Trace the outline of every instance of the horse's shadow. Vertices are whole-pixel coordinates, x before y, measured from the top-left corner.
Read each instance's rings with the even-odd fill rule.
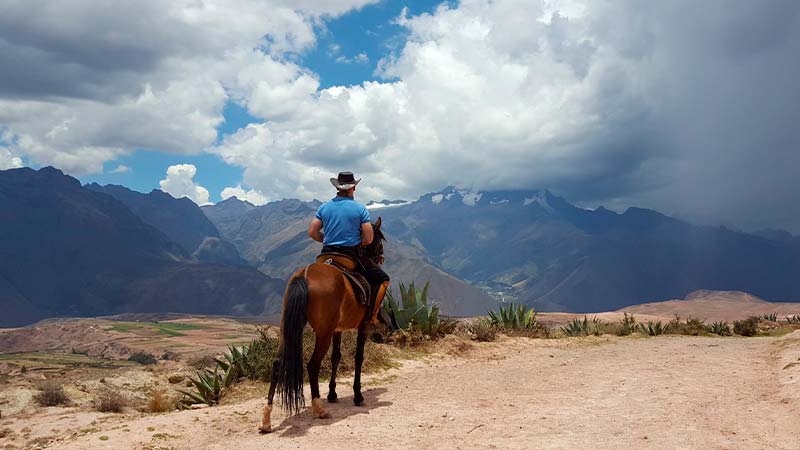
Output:
[[[392,402],[386,401],[379,401],[378,397],[387,392],[387,388],[374,388],[363,391],[364,401],[364,406],[355,406],[353,403],[353,395],[345,397],[340,397],[337,403],[327,403],[323,396],[323,404],[330,415],[330,418],[320,419],[315,419],[307,409],[299,414],[285,418],[278,426],[274,428],[273,432],[282,436],[301,436],[305,434],[309,428],[317,426],[325,426],[333,424],[355,415],[362,414],[368,414],[371,410],[392,405]]]

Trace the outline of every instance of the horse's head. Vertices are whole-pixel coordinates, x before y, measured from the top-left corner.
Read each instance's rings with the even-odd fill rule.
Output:
[[[374,235],[373,240],[370,244],[364,247],[364,251],[369,258],[378,265],[382,265],[384,263],[383,248],[383,242],[385,239],[384,235],[381,230],[382,219],[379,217],[376,222],[372,224],[373,231]]]

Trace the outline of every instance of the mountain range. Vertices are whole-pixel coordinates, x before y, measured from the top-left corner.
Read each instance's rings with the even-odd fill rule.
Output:
[[[4,312],[0,317],[0,326],[16,326],[55,316],[92,316],[131,312],[179,312],[213,314],[254,315],[279,311],[283,282],[269,277],[251,267],[202,263],[192,259],[188,251],[169,237],[167,233],[147,223],[114,196],[81,186],[80,182],[56,169],[48,167],[38,170],[23,168],[0,171],[0,307]],[[186,202],[157,195],[146,195],[179,218]],[[184,223],[194,223],[184,218]],[[191,211],[199,212],[196,206]]]
[[[387,232],[429,256],[434,264],[446,272],[490,291],[497,297],[535,305],[541,309],[580,312],[608,311],[643,302],[679,298],[699,289],[747,291],[774,302],[800,298],[800,248],[786,243],[786,234],[779,234],[782,240],[738,232],[721,227],[695,226],[650,210],[632,207],[619,214],[601,207],[594,210],[581,209],[548,191],[469,192],[450,187],[439,192],[427,194],[413,202],[379,209]]]
[[[546,190],[474,192],[449,187],[412,201],[392,200],[368,204],[373,220],[381,215],[387,236],[386,269],[394,282],[431,282],[430,295],[446,315],[481,315],[501,301],[523,302],[544,310],[595,312],[684,296],[699,289],[746,291],[775,302],[800,299],[800,239],[777,229],[748,234],[720,227],[696,226],[647,209],[631,208],[620,214],[603,208],[585,210]],[[306,227],[321,202],[286,199],[257,206],[233,197],[202,208],[185,198],[177,199],[159,190],[144,194],[121,186],[85,184],[48,166],[37,171],[27,168],[0,171],[0,306],[8,313],[0,317],[0,326],[15,326],[54,316],[85,316],[135,312],[178,312],[235,315],[259,315],[279,313],[286,278],[298,267],[311,262],[321,247],[306,236]]]

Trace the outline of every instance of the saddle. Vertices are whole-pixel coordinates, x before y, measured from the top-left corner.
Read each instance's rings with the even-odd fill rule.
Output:
[[[356,271],[360,268],[359,262],[348,255],[337,253],[323,253],[316,257],[316,263],[331,265],[339,269],[350,283],[352,287],[358,302],[369,307],[371,298],[371,288],[366,278],[361,274]]]

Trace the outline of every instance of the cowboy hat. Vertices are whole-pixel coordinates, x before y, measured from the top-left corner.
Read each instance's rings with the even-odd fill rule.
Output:
[[[355,187],[362,179],[355,179],[352,172],[339,172],[337,178],[330,178],[330,181],[336,189],[341,191],[348,190]]]

